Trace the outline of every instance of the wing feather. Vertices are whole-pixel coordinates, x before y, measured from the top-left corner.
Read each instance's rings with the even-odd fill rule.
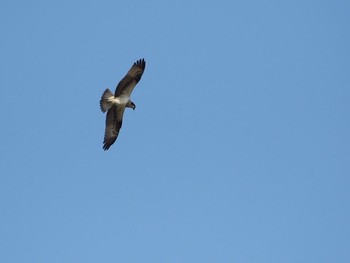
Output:
[[[116,97],[121,95],[122,94],[126,94],[129,98],[133,90],[136,85],[140,80],[145,69],[146,63],[144,59],[139,59],[141,60],[136,61],[125,76],[124,77],[119,83],[116,88],[115,93]]]
[[[113,107],[108,110],[106,117],[106,124],[104,140],[104,144],[103,149],[107,151],[110,147],[116,140],[119,134],[119,132],[122,126],[123,115],[125,108],[126,107],[118,106],[118,107],[114,105]]]

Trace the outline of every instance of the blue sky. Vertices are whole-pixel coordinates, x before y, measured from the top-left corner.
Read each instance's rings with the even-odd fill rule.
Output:
[[[4,1],[0,2],[1,55],[0,100],[1,133],[0,146],[0,262],[233,262],[350,262],[350,143],[349,139],[350,87],[350,1],[125,1]],[[138,108],[125,111],[123,127],[115,144],[105,153],[102,148],[105,117],[99,110],[99,100],[104,88],[113,89],[133,63],[141,57],[147,61],[145,74],[131,96]]]

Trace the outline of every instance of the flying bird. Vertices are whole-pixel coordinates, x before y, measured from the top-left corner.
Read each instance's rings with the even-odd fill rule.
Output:
[[[103,149],[107,151],[116,140],[122,125],[124,111],[126,107],[135,110],[136,106],[135,103],[130,100],[130,96],[133,90],[136,85],[140,80],[145,69],[146,63],[144,59],[140,59],[134,63],[128,72],[120,82],[117,86],[114,95],[108,88],[104,91],[100,100],[100,107],[102,112],[107,112],[106,119],[106,123]]]

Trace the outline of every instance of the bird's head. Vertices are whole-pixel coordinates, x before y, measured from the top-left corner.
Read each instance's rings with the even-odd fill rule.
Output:
[[[131,106],[134,111],[136,109],[136,105],[132,102],[131,101]]]
[[[130,100],[129,100],[126,105],[126,107],[131,108],[134,110],[136,109],[136,105]]]

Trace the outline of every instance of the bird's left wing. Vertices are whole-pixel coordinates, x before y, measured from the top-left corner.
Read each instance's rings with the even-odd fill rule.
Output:
[[[107,151],[110,147],[116,140],[118,136],[120,130],[122,126],[123,114],[125,109],[126,108],[122,106],[118,106],[114,105],[113,107],[108,110],[106,117],[106,124],[104,140],[104,144],[103,149]]]

